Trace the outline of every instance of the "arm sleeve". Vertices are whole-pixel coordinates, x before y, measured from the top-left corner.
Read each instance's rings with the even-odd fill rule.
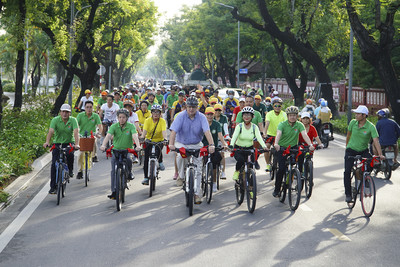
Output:
[[[242,115],[241,114],[243,113],[239,112],[236,117],[236,123],[240,123],[243,122]]]
[[[224,122],[223,127],[225,134],[228,134],[229,133],[228,126],[228,125],[229,124],[225,123]]]

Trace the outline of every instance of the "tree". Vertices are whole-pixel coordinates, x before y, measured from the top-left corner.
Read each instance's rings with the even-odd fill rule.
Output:
[[[400,123],[400,86],[392,55],[396,52],[397,55],[400,44],[400,40],[398,32],[399,22],[396,16],[400,6],[400,1],[369,1],[361,5],[360,1],[356,1],[346,0],[346,7],[351,25],[359,47],[361,52],[362,58],[371,64],[379,75],[389,100],[395,120]],[[364,16],[359,15],[361,10]]]

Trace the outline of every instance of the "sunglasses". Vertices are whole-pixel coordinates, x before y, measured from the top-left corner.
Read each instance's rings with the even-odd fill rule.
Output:
[[[280,105],[274,105],[274,107],[279,108],[282,106]]]
[[[223,111],[220,109],[215,109],[215,111]]]

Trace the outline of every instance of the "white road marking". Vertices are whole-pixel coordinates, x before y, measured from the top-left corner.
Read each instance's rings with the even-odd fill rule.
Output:
[[[0,237],[0,254],[15,235],[21,228],[44,199],[48,193],[47,190],[47,183],[41,190],[32,200],[13,221],[1,234]]]
[[[335,237],[341,241],[351,242],[350,241],[352,240],[349,238],[338,230],[339,229],[333,228],[324,228],[323,231],[332,233]]]
[[[345,143],[334,140],[332,141],[331,142],[343,148],[347,148],[346,147]]]
[[[299,207],[304,211],[312,211],[312,209],[305,204],[301,204]]]

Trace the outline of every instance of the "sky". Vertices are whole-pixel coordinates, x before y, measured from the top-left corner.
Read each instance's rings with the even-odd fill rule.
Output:
[[[158,10],[161,15],[159,21],[159,26],[161,26],[170,18],[171,18],[176,15],[179,14],[180,10],[184,5],[191,6],[196,5],[202,3],[202,0],[153,0],[153,1],[158,8]],[[157,48],[160,44],[160,40],[157,36],[155,39],[156,43],[153,47],[150,48],[150,52],[147,57],[150,57],[154,55],[157,49]]]

